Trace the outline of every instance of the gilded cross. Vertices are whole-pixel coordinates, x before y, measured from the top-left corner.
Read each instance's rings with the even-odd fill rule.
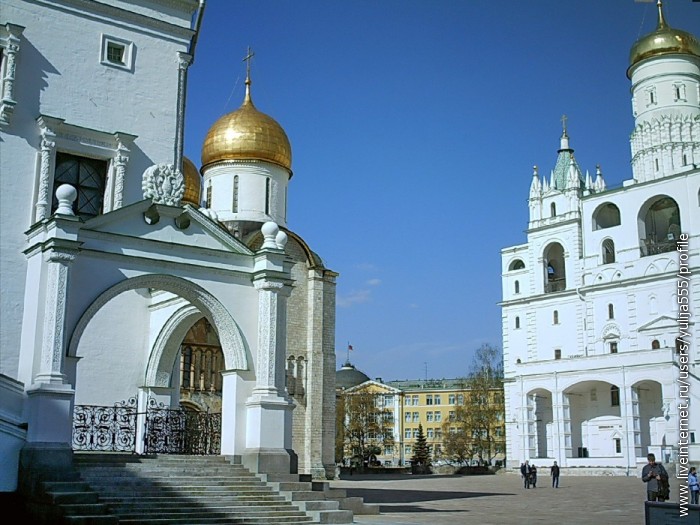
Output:
[[[246,70],[247,74],[247,78],[250,78],[250,70],[251,60],[255,54],[251,49],[249,45],[248,48],[248,52],[246,56],[244,57],[242,61],[247,62]]]
[[[563,131],[565,135],[567,130],[566,127],[566,122],[568,119],[568,118],[565,114],[563,115],[562,115],[561,119],[563,127]]]

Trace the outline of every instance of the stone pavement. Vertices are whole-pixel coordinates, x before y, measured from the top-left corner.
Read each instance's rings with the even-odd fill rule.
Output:
[[[362,496],[366,503],[380,504],[381,513],[377,515],[355,515],[355,523],[370,525],[443,525],[447,524],[522,525],[545,523],[552,525],[645,525],[644,501],[646,497],[645,485],[639,477],[591,476],[566,476],[563,471],[558,489],[551,489],[551,477],[541,474],[537,488],[525,490],[522,486],[522,480],[518,474],[504,474],[476,476],[442,475],[420,476],[387,474],[383,475],[355,475],[332,481],[330,487],[347,489],[348,496]],[[678,502],[678,480],[671,478],[671,501]],[[698,519],[677,521],[681,524],[689,523],[698,524]],[[548,469],[541,468],[542,473],[548,474]]]

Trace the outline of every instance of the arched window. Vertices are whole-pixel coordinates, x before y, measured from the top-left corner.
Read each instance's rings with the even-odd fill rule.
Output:
[[[608,303],[608,319],[614,319],[614,306],[611,302],[609,305]]]
[[[515,329],[520,329],[520,320],[519,316],[516,316],[515,319]]]
[[[592,221],[593,230],[604,229],[620,225],[621,223],[619,207],[612,203],[604,203],[597,207],[593,214]]]
[[[520,287],[519,282],[517,279],[514,283],[514,290],[515,294],[519,294],[520,292]]]
[[[557,310],[554,310],[553,313],[553,324],[559,324],[559,315]]]
[[[550,207],[551,217],[556,217],[557,213],[556,212],[556,205],[555,203],[551,203]]]
[[[654,339],[651,344],[651,348],[657,350],[655,349],[660,349],[660,342],[656,339]]]
[[[611,406],[619,406],[620,402],[619,387],[613,385],[610,390],[611,398]]]
[[[524,262],[520,259],[515,259],[515,260],[511,262],[508,269],[509,271],[520,270],[525,268],[525,266]]]
[[[564,256],[564,250],[561,244],[555,242],[547,246],[543,254],[543,260],[545,275],[545,285],[544,287],[545,293],[558,292],[566,289],[565,267]]]
[[[265,212],[268,216],[270,214],[271,198],[271,185],[272,183],[271,178],[268,177],[266,180],[265,204]]]
[[[639,238],[641,239],[641,255],[646,256],[659,254],[676,250],[676,243],[682,230],[681,225],[679,208],[675,200],[670,197],[664,195],[654,197],[645,203],[640,210],[638,217]]]
[[[602,252],[603,264],[610,264],[615,262],[615,250],[614,241],[608,238],[603,241],[602,246]]]

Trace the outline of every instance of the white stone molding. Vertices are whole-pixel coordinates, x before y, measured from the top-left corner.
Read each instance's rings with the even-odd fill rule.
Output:
[[[151,199],[153,203],[175,206],[179,206],[185,190],[183,174],[171,164],[162,163],[151,166],[144,171],[142,181],[143,199]]]
[[[0,80],[0,127],[10,125],[11,117],[17,103],[14,98],[14,89],[17,65],[17,59],[20,49],[21,36],[25,27],[7,23],[0,27],[0,45],[3,49],[3,53],[5,58],[3,66],[0,72],[3,76]]]
[[[165,322],[158,335],[149,354],[145,380],[145,386],[166,387],[171,387],[171,376],[181,343],[191,326],[204,314],[191,303],[180,308]]]
[[[50,215],[51,203],[49,196],[53,193],[53,177],[55,168],[56,151],[66,150],[76,154],[111,161],[113,173],[107,175],[108,180],[105,187],[104,206],[105,212],[115,210],[123,205],[124,182],[129,159],[129,147],[137,137],[120,132],[110,133],[88,129],[68,124],[62,119],[41,115],[37,119],[41,140],[41,154],[40,171],[38,183],[35,216],[36,223],[45,219]],[[110,178],[114,180],[110,187]]]
[[[72,332],[68,349],[68,356],[76,356],[77,351],[81,336],[92,319],[101,308],[113,298],[124,292],[136,289],[151,288],[168,291],[182,297],[196,307],[202,314],[208,318],[217,331],[224,356],[225,363],[227,370],[249,370],[248,352],[240,329],[224,306],[216,297],[196,284],[181,278],[162,274],[147,274],[124,280],[103,291],[91,305],[83,313]]]
[[[65,377],[62,372],[64,351],[65,325],[65,318],[67,302],[66,292],[68,288],[69,274],[69,265],[74,261],[77,254],[77,250],[52,249],[44,253],[44,258],[48,265],[46,290],[45,313],[43,327],[42,351],[39,371],[34,379],[35,383],[48,383],[63,384]]]

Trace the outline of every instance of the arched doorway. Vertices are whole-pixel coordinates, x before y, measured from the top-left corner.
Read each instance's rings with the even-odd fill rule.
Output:
[[[528,458],[549,458],[554,457],[554,447],[555,437],[553,423],[553,412],[552,393],[544,389],[537,389],[527,393],[527,438]]]
[[[665,195],[659,195],[648,200],[640,209],[638,217],[638,225],[641,255],[642,257],[676,250],[676,243],[681,232],[680,212],[678,205],[674,199]]]
[[[103,293],[81,317],[71,339],[68,367],[75,390],[74,447],[80,450],[110,450],[139,452],[217,454],[221,451],[222,396],[224,383],[221,372],[227,368],[227,362],[247,363],[242,338],[230,316],[215,298],[195,285],[176,278],[143,276],[124,281]],[[235,331],[227,335],[228,355],[210,318]],[[230,410],[230,422],[244,421],[243,409],[234,405]],[[172,290],[142,285],[172,283]]]
[[[655,453],[658,459],[663,462],[668,462],[667,458],[662,455],[665,442],[667,421],[665,417],[661,384],[652,380],[643,380],[632,385],[631,392],[634,437],[635,455],[641,462],[649,452]]]

